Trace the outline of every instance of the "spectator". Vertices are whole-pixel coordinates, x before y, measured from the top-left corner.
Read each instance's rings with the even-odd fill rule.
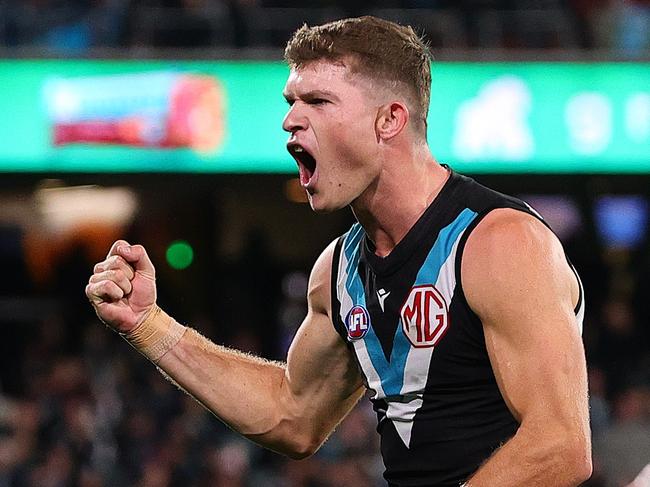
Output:
[[[611,426],[602,432],[594,436],[594,455],[596,462],[601,465],[606,487],[616,487],[625,486],[631,483],[650,461],[650,389],[646,386],[635,386],[627,389],[619,396],[615,406],[615,419]]]

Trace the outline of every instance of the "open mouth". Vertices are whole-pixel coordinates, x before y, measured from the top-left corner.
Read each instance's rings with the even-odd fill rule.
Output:
[[[314,176],[316,172],[316,161],[309,151],[299,144],[290,144],[288,147],[289,152],[297,162],[299,170],[299,177],[301,185],[306,188],[310,186],[310,183],[315,183],[315,180]]]

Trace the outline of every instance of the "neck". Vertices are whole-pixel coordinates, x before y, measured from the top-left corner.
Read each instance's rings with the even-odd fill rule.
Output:
[[[355,216],[375,245],[377,256],[387,256],[404,237],[440,192],[449,176],[449,171],[436,162],[426,146],[414,151],[408,157],[400,159],[396,158],[386,159],[380,174],[371,186],[351,204]]]

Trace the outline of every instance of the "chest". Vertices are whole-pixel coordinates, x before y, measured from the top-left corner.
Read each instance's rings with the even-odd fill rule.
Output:
[[[431,358],[435,347],[444,337],[450,325],[450,305],[456,285],[455,258],[451,251],[445,256],[437,255],[432,248],[427,250],[421,258],[408,261],[396,271],[388,275],[377,274],[363,259],[352,260],[349,267],[341,274],[337,289],[340,303],[340,316],[346,340],[350,343],[369,387],[374,390],[376,398],[401,396],[421,393],[426,385]]]

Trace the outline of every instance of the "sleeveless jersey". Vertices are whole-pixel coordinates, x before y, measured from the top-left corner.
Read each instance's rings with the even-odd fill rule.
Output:
[[[507,407],[497,385],[486,348],[482,324],[465,300],[460,277],[460,265],[465,243],[470,233],[487,213],[496,208],[510,208],[528,213],[543,221],[540,215],[522,201],[486,188],[473,180],[450,170],[450,177],[435,200],[386,258],[375,255],[373,245],[358,223],[337,241],[332,267],[332,314],[335,327],[354,355],[371,395],[371,400],[378,417],[377,429],[381,436],[381,450],[386,469],[384,475],[391,486],[457,486],[471,475],[497,448],[514,435],[519,425]],[[582,285],[576,274],[580,288],[580,299],[575,311],[577,324],[581,329],[584,306]]]

